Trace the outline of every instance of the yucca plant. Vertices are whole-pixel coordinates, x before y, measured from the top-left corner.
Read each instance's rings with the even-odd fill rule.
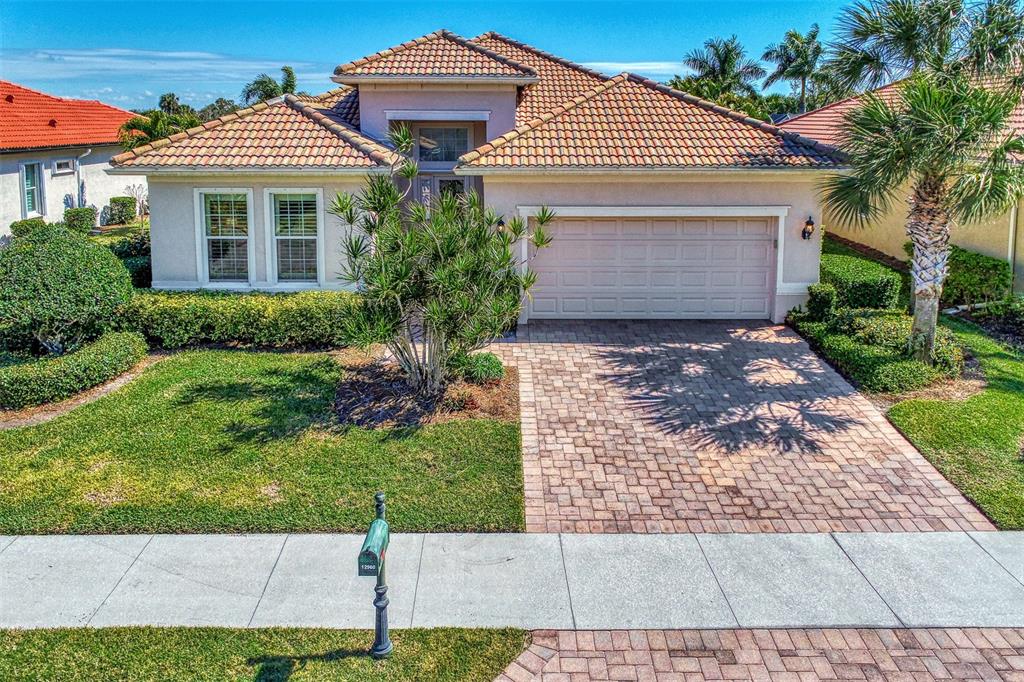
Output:
[[[418,171],[414,162],[404,159],[393,166],[391,174],[372,176],[357,195],[338,193],[329,210],[351,227],[342,245],[344,258],[341,279],[358,287],[363,303],[347,322],[347,333],[355,345],[385,344],[415,391],[427,395],[437,395],[452,375],[454,361],[504,335],[517,321],[523,300],[536,278],[518,255],[521,241],[526,239],[537,249],[547,247],[551,241],[544,228],[554,216],[545,207],[538,212],[532,226],[517,216],[506,223],[474,193],[443,193],[428,205],[409,197],[409,189]],[[413,144],[408,129],[400,128],[390,136],[399,153],[407,155]]]
[[[975,222],[1005,211],[1024,195],[1024,137],[1009,126],[1014,109],[1020,105],[1022,96],[1021,57],[1024,50],[1024,18],[1012,0],[993,0],[967,9],[959,0],[888,0],[852,8],[845,22],[848,32],[836,67],[852,82],[875,84],[881,73],[904,78],[890,98],[869,94],[845,117],[841,145],[848,157],[849,172],[829,177],[824,186],[825,201],[841,223],[868,224],[902,200],[907,204],[906,232],[913,245],[911,264],[914,304],[914,322],[910,349],[919,360],[932,362],[939,304],[947,269],[952,226]]]

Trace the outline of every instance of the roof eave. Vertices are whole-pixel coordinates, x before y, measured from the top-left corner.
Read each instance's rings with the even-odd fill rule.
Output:
[[[246,167],[224,166],[200,166],[140,165],[138,166],[113,166],[104,171],[111,175],[148,175],[177,176],[238,174],[245,175],[315,175],[319,176],[360,175],[388,173],[390,169],[386,166],[360,167],[314,167],[292,166],[250,166]]]
[[[114,146],[120,144],[119,140],[108,140],[106,141],[87,141],[56,145],[31,146],[23,147],[10,147],[0,148],[0,154],[19,153],[25,152],[55,150],[64,150],[77,148],[101,146]]]
[[[581,176],[607,174],[626,175],[656,175],[678,176],[747,174],[751,173],[764,174],[818,174],[824,172],[842,172],[847,167],[838,165],[824,165],[820,166],[775,166],[769,167],[745,166],[697,167],[662,166],[607,166],[591,167],[555,166],[533,167],[485,166],[456,166],[453,171],[456,175],[472,176],[479,175],[558,175]]]
[[[397,83],[410,84],[474,84],[497,85],[528,85],[538,83],[540,79],[535,76],[429,76],[382,75],[370,74],[364,75],[350,74],[332,75],[331,81],[344,85],[375,84]]]

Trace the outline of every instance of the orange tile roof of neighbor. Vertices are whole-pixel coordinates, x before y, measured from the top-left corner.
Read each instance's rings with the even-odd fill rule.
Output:
[[[117,143],[120,126],[136,114],[93,100],[82,100],[57,97],[7,81],[0,80],[0,150],[5,151],[28,149],[81,146]]]
[[[797,135],[635,75],[624,73],[603,83],[563,105],[461,157],[460,168],[619,168],[831,167],[839,164],[839,159],[817,142]]]
[[[399,78],[403,77],[427,79],[435,78],[480,79],[511,79],[517,81],[535,81],[538,75],[534,69],[522,65],[506,57],[445,30],[441,30],[352,62],[338,66],[334,72],[336,81],[345,83],[349,79],[357,81],[376,77]]]
[[[118,167],[150,167],[252,169],[290,168],[295,167],[329,169],[371,169],[387,165],[395,160],[395,153],[380,143],[364,136],[349,124],[345,116],[316,98],[285,97],[260,103],[150,144],[146,144],[114,157],[111,162]],[[345,99],[342,92],[339,102]]]

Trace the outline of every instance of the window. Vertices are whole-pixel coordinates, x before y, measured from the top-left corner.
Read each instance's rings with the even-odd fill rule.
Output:
[[[421,127],[419,131],[419,157],[422,162],[456,162],[459,156],[469,151],[469,132],[467,127]]]
[[[42,202],[41,173],[41,164],[37,163],[29,163],[22,166],[22,187],[25,217],[44,214]]]
[[[75,170],[75,159],[58,159],[53,161],[53,175],[61,175],[73,173]]]
[[[318,281],[318,202],[316,193],[273,193],[272,200],[273,232],[278,281],[303,282]]]
[[[249,259],[248,237],[249,217],[248,197],[246,193],[201,193],[203,231],[206,247],[208,277],[209,281],[236,282],[247,282],[249,275],[248,263]]]

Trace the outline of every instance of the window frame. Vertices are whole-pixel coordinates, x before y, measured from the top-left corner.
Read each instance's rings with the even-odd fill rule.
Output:
[[[325,217],[322,187],[264,187],[264,226],[266,278],[268,285],[284,289],[307,289],[314,285],[321,288],[326,284],[325,229]],[[317,275],[315,280],[290,280],[280,281],[277,265],[278,261],[278,237],[275,233],[274,195],[314,194],[316,198],[316,245]]]
[[[19,162],[19,186],[20,202],[22,219],[46,216],[46,201],[44,176],[43,169],[46,162],[42,160],[36,159],[34,160],[26,160]],[[27,166],[36,166],[36,201],[37,205],[35,211],[29,211],[26,199],[26,170]]]
[[[426,128],[450,128],[467,130],[467,152],[475,149],[474,134],[474,126],[472,122],[432,121],[425,121],[414,126],[415,157],[418,164],[423,170],[450,170],[458,163],[457,159],[453,161],[424,161],[421,156],[422,150],[420,144],[421,131]]]
[[[255,262],[254,205],[252,188],[196,187],[194,191],[194,205],[197,275],[202,287],[228,289],[251,288],[255,279]],[[247,226],[247,280],[228,281],[220,280],[211,281],[209,277],[209,263],[208,238],[205,228],[204,196],[208,194],[244,194],[246,198]]]
[[[52,160],[51,176],[60,176],[73,174],[77,169],[77,160],[71,156],[66,158],[56,158]],[[59,169],[57,165],[63,163],[70,163],[70,168],[63,170]]]

